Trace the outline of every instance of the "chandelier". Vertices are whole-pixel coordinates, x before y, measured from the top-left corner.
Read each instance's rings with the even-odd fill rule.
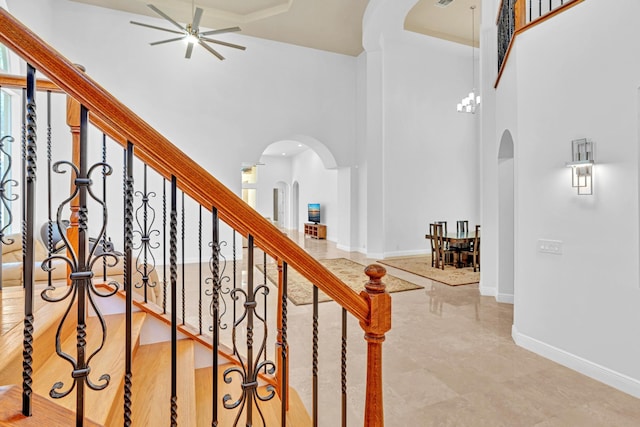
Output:
[[[480,95],[476,95],[476,91],[474,86],[475,82],[475,6],[471,6],[470,8],[472,12],[472,58],[472,89],[470,93],[457,104],[457,111],[475,114],[476,108],[480,104],[481,100]]]

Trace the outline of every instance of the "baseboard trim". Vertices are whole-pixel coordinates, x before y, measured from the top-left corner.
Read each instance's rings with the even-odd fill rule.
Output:
[[[336,245],[337,249],[348,252],[352,252],[356,251],[357,252],[358,250],[359,249],[355,248],[349,246],[338,244]]]
[[[393,257],[418,256],[416,255],[429,255],[429,252],[425,250],[421,249],[419,250],[411,250],[401,251],[385,252],[383,257],[378,257],[381,259]]]
[[[517,329],[514,324],[512,327],[512,337],[516,344],[537,354],[594,379],[617,389],[640,399],[640,380],[636,379],[615,371],[563,350],[550,345],[521,333]]]
[[[498,293],[496,296],[496,301],[500,303],[503,303],[514,304],[514,295],[512,294],[508,294]]]
[[[479,291],[482,296],[491,296],[496,297],[497,295],[497,287],[483,286],[482,282],[481,280],[479,287]]]

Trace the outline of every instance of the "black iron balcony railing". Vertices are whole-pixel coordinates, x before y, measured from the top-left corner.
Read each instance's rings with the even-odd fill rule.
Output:
[[[583,1],[584,0],[502,0],[498,11],[497,28],[498,77],[494,87],[497,87],[499,81],[506,61],[516,35]]]

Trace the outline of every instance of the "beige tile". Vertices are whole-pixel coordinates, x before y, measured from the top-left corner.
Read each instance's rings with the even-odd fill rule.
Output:
[[[423,286],[423,289],[392,294],[392,330],[387,334],[383,352],[383,381],[386,425],[391,427],[462,426],[496,427],[501,426],[640,426],[640,400],[570,370],[515,345],[511,337],[513,305],[496,303],[495,298],[480,296],[477,284],[452,287],[388,267],[388,273]],[[319,354],[319,426],[331,427],[341,424],[341,366],[340,309],[334,302],[320,303]],[[312,305],[296,306],[288,304],[291,381],[310,413],[312,405],[311,366],[312,354]],[[363,422],[366,348],[362,330],[355,319],[348,317],[348,426],[361,426]],[[339,251],[333,242],[304,238],[301,234],[288,231],[289,235],[317,259],[344,257],[363,264],[375,263],[361,254]],[[267,321],[271,332],[275,331],[273,314]],[[269,300],[270,313],[275,313],[275,297]],[[197,292],[187,293],[188,302],[197,297]],[[255,259],[262,263],[262,255],[256,251]],[[271,338],[268,347],[271,357],[273,346]],[[205,297],[205,311],[211,301]],[[262,277],[255,269],[256,279]],[[273,286],[271,296],[277,293]]]

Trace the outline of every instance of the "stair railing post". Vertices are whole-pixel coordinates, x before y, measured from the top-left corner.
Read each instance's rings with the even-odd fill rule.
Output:
[[[391,296],[385,291],[385,286],[381,279],[386,273],[385,268],[375,263],[365,268],[365,274],[370,278],[365,286],[365,290],[361,292],[360,296],[367,301],[370,309],[368,322],[359,322],[365,333],[365,339],[367,343],[367,372],[364,423],[364,427],[384,427],[384,417],[382,379],[382,344],[385,339],[385,333],[391,329]]]

